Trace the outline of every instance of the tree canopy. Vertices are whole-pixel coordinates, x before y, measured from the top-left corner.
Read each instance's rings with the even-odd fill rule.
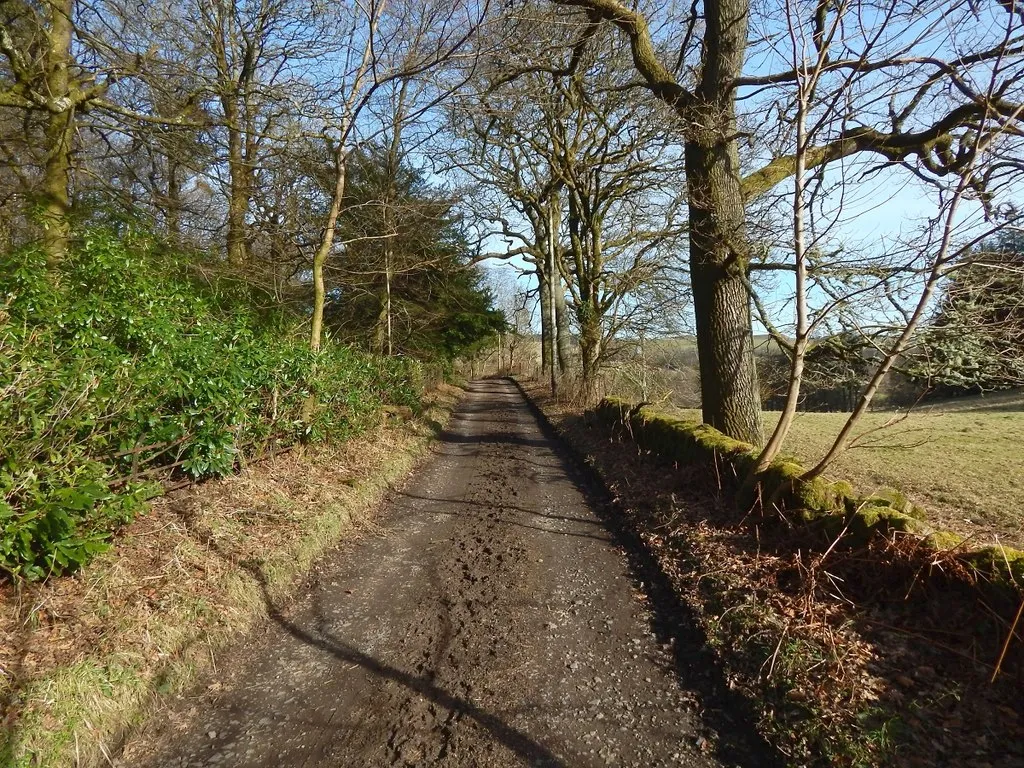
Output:
[[[649,333],[670,313],[695,330],[704,421],[731,435],[777,452],[799,392],[811,339],[840,328],[885,343],[857,407],[866,409],[881,380],[912,345],[948,277],[968,270],[963,259],[996,231],[1020,225],[1012,201],[1019,191],[1024,90],[1024,18],[1016,5],[993,0],[814,2],[715,0],[678,4],[592,0],[522,0],[511,5],[465,0],[410,0],[332,5],[285,0],[270,2],[8,0],[0,5],[0,227],[6,246],[39,243],[54,281],[83,224],[100,218],[149,227],[169,242],[198,250],[275,297],[309,307],[308,339],[314,352],[323,345],[325,313],[334,332],[384,354],[464,354],[496,327],[473,266],[494,256],[522,265],[525,291],[539,298],[545,366],[592,394],[601,366],[612,363],[613,337]],[[787,415],[765,441],[754,351],[752,306],[769,332],[791,340]],[[920,227],[861,249],[851,242],[849,224],[902,190],[921,204]],[[365,164],[371,159],[388,172],[373,182]],[[970,303],[950,296],[950,311]]]
[[[911,357],[910,371],[928,385],[946,393],[976,393],[1024,386],[1024,236],[1019,232],[1007,232],[967,254],[951,271],[944,285],[931,321],[925,328]]]

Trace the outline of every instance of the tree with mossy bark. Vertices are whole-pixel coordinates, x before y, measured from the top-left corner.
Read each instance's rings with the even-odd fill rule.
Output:
[[[925,4],[901,0],[889,0],[866,7],[850,2],[781,3],[767,8],[743,0],[704,0],[675,17],[676,6],[648,11],[614,0],[550,0],[576,14],[580,30],[577,45],[585,45],[598,24],[614,24],[630,42],[633,64],[648,91],[671,107],[679,121],[673,126],[685,147],[691,271],[705,421],[733,436],[758,444],[762,437],[747,285],[752,258],[745,207],[799,170],[840,173],[856,159],[873,159],[878,166],[861,165],[862,171],[902,168],[919,178],[933,179],[971,172],[971,190],[984,199],[986,184],[1020,170],[1019,154],[1013,148],[1014,131],[1005,132],[1006,141],[984,142],[986,169],[974,174],[978,137],[1000,132],[1019,116],[1024,14],[1018,4],[961,0]],[[792,150],[793,123],[788,110],[805,81],[807,66],[801,63],[767,72],[777,45],[785,45],[787,30],[799,29],[829,86],[816,89],[806,109],[816,143]],[[746,163],[741,162],[741,141],[769,140]],[[760,115],[739,115],[738,105],[757,104]],[[817,116],[839,94],[843,110],[825,110],[819,125]],[[1000,83],[989,88],[993,65],[998,65]]]
[[[25,158],[8,157],[8,164],[17,174],[25,190],[31,216],[41,231],[41,243],[51,270],[60,263],[68,252],[70,233],[72,155],[76,134],[76,116],[102,97],[108,84],[77,65],[73,48],[75,36],[75,5],[73,0],[47,0],[38,4],[11,0],[4,0],[0,5],[0,50],[4,66],[0,70],[0,108],[22,114],[27,146],[35,157],[27,163]]]

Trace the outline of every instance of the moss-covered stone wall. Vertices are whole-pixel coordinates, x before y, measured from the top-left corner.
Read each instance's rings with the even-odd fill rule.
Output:
[[[792,457],[779,457],[764,471],[748,478],[758,456],[753,446],[731,438],[709,426],[659,412],[649,407],[639,407],[617,398],[605,398],[593,411],[599,420],[625,433],[643,449],[680,464],[705,464],[719,467],[719,476],[737,478],[732,489],[738,506],[745,510],[755,508],[778,513],[814,526],[833,538],[843,532],[849,545],[864,545],[873,537],[897,534],[912,537],[919,547],[957,559],[979,580],[1024,591],[1024,552],[1002,547],[971,548],[961,536],[951,532],[936,530],[927,524],[925,510],[897,491],[889,489],[862,496],[849,483],[828,481],[820,477],[809,481],[800,480],[806,470]]]

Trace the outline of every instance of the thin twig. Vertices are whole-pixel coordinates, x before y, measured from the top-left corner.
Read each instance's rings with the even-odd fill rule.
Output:
[[[776,661],[782,645],[788,633],[789,628],[789,624],[787,623],[783,630],[776,647],[772,655],[769,668],[766,679],[771,679],[774,669]]]
[[[995,667],[990,683],[994,683],[1000,673],[1002,665],[1009,648],[1012,639],[1015,635],[1016,629],[1024,611],[1024,597],[1021,602],[1012,625],[1004,643],[998,660]]]

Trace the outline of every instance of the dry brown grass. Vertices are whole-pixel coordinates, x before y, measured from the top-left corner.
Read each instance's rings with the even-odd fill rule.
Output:
[[[279,601],[314,559],[341,539],[372,531],[373,511],[387,489],[402,479],[411,469],[461,391],[446,387],[433,394],[424,420],[402,424],[392,420],[351,441],[282,454],[225,479],[207,482],[154,501],[150,510],[120,532],[112,550],[74,576],[52,580],[42,585],[5,585],[0,593],[0,694],[4,740],[0,745],[0,764],[15,766],[101,765],[112,741],[143,718],[155,692],[180,689],[213,657],[214,651],[252,627],[265,614],[268,602]]]

